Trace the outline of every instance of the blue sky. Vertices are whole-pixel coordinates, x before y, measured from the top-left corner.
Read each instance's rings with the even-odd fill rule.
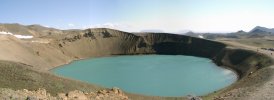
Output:
[[[195,32],[231,32],[241,30],[249,31],[250,30],[257,25],[274,28],[274,0],[0,0],[0,23],[7,23],[36,24],[40,24],[46,26],[64,29],[75,28],[104,27],[114,28],[126,31],[155,30],[162,30],[166,32],[177,32],[187,30],[191,30]]]

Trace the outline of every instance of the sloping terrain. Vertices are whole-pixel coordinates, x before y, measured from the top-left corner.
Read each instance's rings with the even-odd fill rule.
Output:
[[[79,90],[88,92],[95,91],[100,89],[104,89],[101,87],[92,85],[81,82],[63,78],[55,76],[55,75],[45,72],[35,71],[29,68],[29,66],[24,64],[6,61],[0,61],[0,71],[1,69],[0,78],[0,87],[3,88],[11,88],[16,90],[19,89],[24,89],[35,90],[39,88],[44,88],[52,94],[55,95],[58,93],[71,91],[75,90]]]

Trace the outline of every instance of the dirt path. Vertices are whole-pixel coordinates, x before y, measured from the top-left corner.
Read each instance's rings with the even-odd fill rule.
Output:
[[[236,42],[228,41],[219,41],[235,47],[239,47],[254,51],[259,52],[265,54],[274,59],[274,52],[272,51],[266,50],[262,50],[261,47],[257,47],[248,45],[242,44]],[[272,52],[272,56],[271,54]]]

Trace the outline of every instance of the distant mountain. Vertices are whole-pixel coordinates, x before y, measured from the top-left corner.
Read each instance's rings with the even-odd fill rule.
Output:
[[[249,32],[247,33],[249,33],[248,36],[250,38],[260,38],[265,37],[271,35],[273,35],[274,33],[274,28],[269,28],[258,26],[257,26],[254,28]]]
[[[256,26],[256,27],[252,29],[249,33],[265,33],[274,34],[274,28],[269,28],[258,26]]]
[[[246,34],[248,32],[242,31],[244,30],[240,30],[235,33],[236,34]]]
[[[187,32],[183,35],[185,35],[194,37],[198,37],[199,34],[195,33],[191,31]]]
[[[0,32],[4,32],[4,33],[6,32],[11,33],[17,35],[30,35],[35,37],[48,36],[46,35],[57,34],[63,34],[63,31],[61,30],[56,29],[52,28],[45,27],[40,25],[22,25],[17,23],[13,23],[9,24],[11,23],[6,24],[8,23],[1,24],[0,22]]]

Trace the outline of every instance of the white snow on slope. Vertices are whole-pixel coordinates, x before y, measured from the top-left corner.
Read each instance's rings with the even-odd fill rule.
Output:
[[[197,36],[200,38],[205,38],[201,35]]]
[[[22,39],[30,39],[34,37],[30,35],[17,35],[9,32],[1,31],[0,30],[0,35],[12,35],[17,38]]]
[[[12,33],[8,32],[0,31],[0,34],[5,35],[14,35]]]
[[[30,36],[26,35],[12,35],[16,37],[16,38],[23,39],[30,39],[34,37],[32,36],[28,35]]]

